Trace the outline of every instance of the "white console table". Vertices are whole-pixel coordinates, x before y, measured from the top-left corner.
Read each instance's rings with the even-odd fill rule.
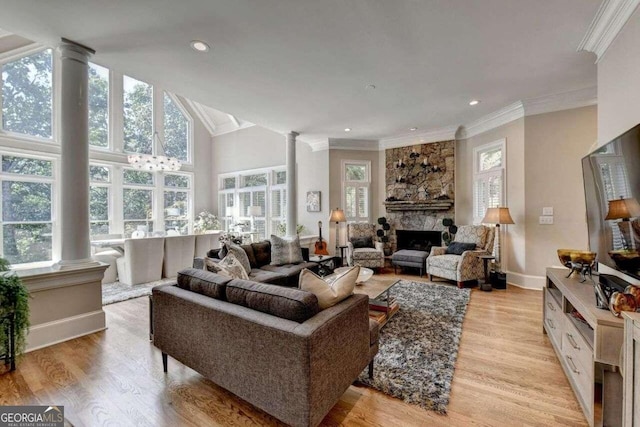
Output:
[[[570,270],[557,268],[548,268],[546,285],[543,294],[543,332],[547,333],[564,371],[584,412],[586,418],[590,426],[608,426],[621,425],[622,409],[622,379],[619,373],[620,355],[624,333],[624,321],[612,315],[609,310],[597,309],[593,283],[589,280],[581,284],[577,277],[565,278]],[[570,315],[575,310],[580,313],[586,322],[581,321]],[[596,387],[602,386],[602,393],[596,393]],[[594,281],[599,279],[594,275]]]

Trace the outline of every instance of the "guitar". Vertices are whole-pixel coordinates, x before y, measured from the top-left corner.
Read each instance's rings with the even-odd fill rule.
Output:
[[[318,220],[319,233],[319,237],[315,244],[315,249],[314,253],[318,255],[329,255],[328,251],[327,250],[327,242],[323,240],[322,235],[322,222]]]

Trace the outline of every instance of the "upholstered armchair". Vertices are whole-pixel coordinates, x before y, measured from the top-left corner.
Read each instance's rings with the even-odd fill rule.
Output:
[[[380,268],[384,267],[384,258],[383,243],[378,241],[376,233],[376,226],[372,224],[353,223],[347,225],[347,257],[349,266],[358,265],[370,268]],[[372,246],[364,247],[360,247],[363,241],[367,241],[370,237]]]
[[[459,227],[454,242],[475,244],[475,249],[463,251],[461,255],[451,254],[447,254],[447,247],[432,247],[430,254],[426,261],[426,269],[431,281],[434,276],[456,281],[459,288],[463,287],[465,282],[476,281],[484,276],[483,261],[477,256],[482,255],[490,255],[493,250],[495,228],[481,225],[467,225]]]

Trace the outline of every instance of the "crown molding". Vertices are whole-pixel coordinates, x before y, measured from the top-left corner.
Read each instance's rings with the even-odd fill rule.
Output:
[[[45,45],[38,43],[31,43],[26,45],[0,54],[0,63],[6,63],[38,52],[47,48]]]
[[[466,139],[483,133],[518,119],[524,117],[524,107],[522,102],[518,101],[468,124],[461,126],[456,135],[456,139]]]
[[[407,146],[444,141],[454,140],[458,126],[449,126],[418,133],[405,134],[393,137],[389,137],[380,139],[378,149],[382,150]]]
[[[594,53],[597,57],[595,63],[599,62],[602,58],[610,45],[639,5],[640,0],[604,0],[601,4],[585,35],[577,48],[578,51],[586,51]]]
[[[577,108],[589,106],[597,104],[597,87],[594,86],[586,88],[542,97],[528,99],[523,101],[524,112],[525,116],[535,115],[552,112]]]
[[[336,150],[342,150],[365,151],[378,151],[379,140],[350,139],[334,138],[329,138],[329,149]]]
[[[314,152],[328,150],[329,148],[329,138],[311,138],[303,136],[299,136],[297,139],[309,145],[313,153]]]
[[[7,31],[0,28],[0,38],[7,37],[13,35],[13,33]]]

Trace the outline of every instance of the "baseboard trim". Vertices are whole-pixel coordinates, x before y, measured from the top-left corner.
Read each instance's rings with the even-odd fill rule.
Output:
[[[26,352],[37,350],[46,347],[106,329],[106,320],[104,310],[99,310],[44,323],[31,327],[27,337]]]
[[[539,276],[527,275],[519,273],[511,272],[507,272],[507,280],[508,284],[516,286],[524,289],[537,290],[542,290],[544,287],[547,279],[543,276]]]

